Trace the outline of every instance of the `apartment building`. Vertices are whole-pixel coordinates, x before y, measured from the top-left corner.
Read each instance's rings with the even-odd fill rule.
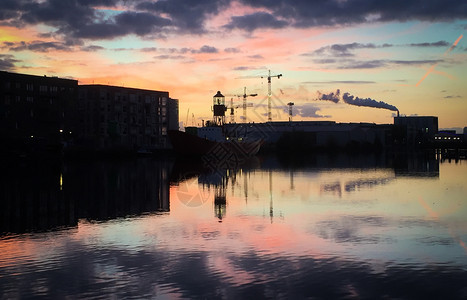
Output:
[[[83,131],[80,144],[98,150],[125,150],[147,152],[168,148],[167,131],[176,125],[178,130],[178,100],[170,98],[168,92],[104,85],[79,85],[78,107],[79,123]]]
[[[53,77],[22,74],[0,71],[0,137],[2,141],[1,152],[18,154],[25,151],[60,150],[63,145],[72,139],[77,130],[76,104],[78,88],[78,80]]]

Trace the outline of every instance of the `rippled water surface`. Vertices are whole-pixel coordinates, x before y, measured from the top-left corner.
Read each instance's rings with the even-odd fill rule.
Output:
[[[292,160],[273,156],[259,157],[231,170],[213,168],[202,161],[192,162],[186,160],[143,158],[120,161],[86,161],[15,166],[5,170],[1,185],[0,230],[0,298],[157,298],[161,299],[194,298],[310,298],[467,299],[467,160],[445,161],[430,155],[394,157],[356,157],[335,155]]]

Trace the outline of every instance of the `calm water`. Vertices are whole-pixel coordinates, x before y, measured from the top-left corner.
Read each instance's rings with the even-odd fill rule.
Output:
[[[181,298],[219,298],[242,299],[246,298],[389,299],[467,299],[467,161],[444,161],[433,155],[362,157],[333,155],[294,159],[258,157],[233,170],[216,169],[202,161],[196,162],[142,158],[117,162],[105,161],[28,164],[4,168],[0,185],[0,295],[1,299],[18,298],[138,298],[176,299]]]

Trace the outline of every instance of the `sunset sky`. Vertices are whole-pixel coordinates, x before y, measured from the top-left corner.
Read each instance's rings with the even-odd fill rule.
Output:
[[[225,95],[229,105],[231,97],[235,106],[241,104],[240,96],[245,86],[248,94],[257,93],[257,97],[247,98],[255,106],[248,109],[248,121],[267,121],[267,75],[269,70],[275,75],[282,74],[282,78],[272,77],[273,107],[272,120],[288,120],[286,103],[294,102],[294,120],[330,120],[340,122],[360,122],[391,123],[396,108],[404,115],[434,115],[439,117],[439,128],[467,127],[467,2],[462,0],[430,0],[404,1],[350,0],[317,1],[303,0],[158,0],[0,0],[0,70],[38,75],[55,76],[78,79],[80,84],[104,84],[167,91],[171,97],[180,100],[180,122],[191,124],[211,116],[212,97],[218,89]],[[347,103],[377,106],[381,108],[357,106]],[[236,120],[240,121],[241,109],[236,110]]]

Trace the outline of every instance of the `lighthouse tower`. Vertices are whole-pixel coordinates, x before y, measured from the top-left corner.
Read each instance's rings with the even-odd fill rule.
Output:
[[[225,98],[221,93],[220,91],[217,91],[216,95],[213,96],[213,115],[214,119],[213,120],[215,125],[221,126],[221,125],[225,124],[225,113],[227,109],[225,105]]]

